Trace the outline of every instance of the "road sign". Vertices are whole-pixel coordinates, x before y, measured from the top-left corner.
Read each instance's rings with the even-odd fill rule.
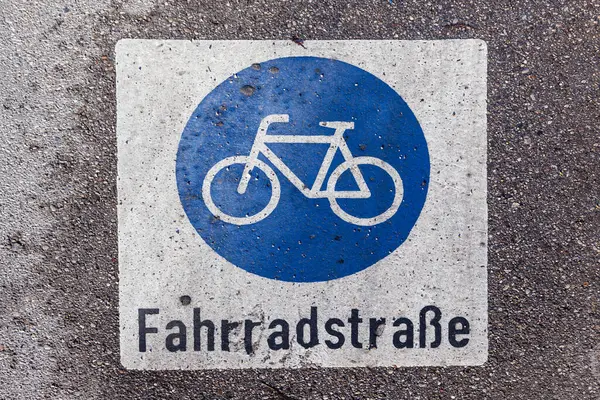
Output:
[[[123,40],[117,46],[117,103],[121,357],[126,368],[141,369],[268,368],[320,366],[478,365],[487,359],[487,272],[486,139],[486,46],[478,40],[420,41],[309,41],[302,47],[291,41],[173,41]]]

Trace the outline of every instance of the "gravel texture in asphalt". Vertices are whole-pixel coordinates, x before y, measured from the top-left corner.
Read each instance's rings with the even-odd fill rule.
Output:
[[[406,399],[600,399],[600,143],[599,122],[600,4],[599,0],[497,1],[418,0],[284,1],[145,1],[97,0],[28,2],[4,0],[0,6],[0,221],[0,398],[5,399]],[[417,39],[474,38],[487,40],[489,55],[488,97],[489,277],[489,361],[484,367],[140,372],[123,370],[119,362],[118,338],[115,98],[114,45],[120,38],[199,39]]]

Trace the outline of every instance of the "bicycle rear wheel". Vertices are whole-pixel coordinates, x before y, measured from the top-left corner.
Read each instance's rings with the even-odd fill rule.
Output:
[[[327,192],[330,194],[328,198],[332,211],[343,220],[352,224],[362,226],[371,226],[379,224],[391,218],[397,211],[403,199],[403,185],[401,177],[395,169],[389,164],[377,157],[356,157],[346,161],[339,165],[332,173],[327,184]],[[363,218],[351,215],[342,209],[335,196],[335,187],[341,175],[349,169],[358,168],[359,165],[372,165],[382,169],[390,176],[394,184],[395,193],[392,203],[388,209],[376,216],[367,218]]]

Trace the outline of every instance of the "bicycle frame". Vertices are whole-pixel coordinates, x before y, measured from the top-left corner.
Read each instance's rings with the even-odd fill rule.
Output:
[[[358,167],[353,165],[350,170],[358,186],[359,190],[348,191],[322,190],[325,178],[331,166],[334,156],[338,149],[346,161],[351,160],[353,156],[343,136],[345,130],[354,128],[354,123],[336,121],[319,123],[320,126],[336,129],[333,135],[270,135],[266,133],[271,123],[289,123],[289,114],[271,114],[262,119],[254,142],[249,155],[249,160],[246,164],[237,190],[239,194],[245,193],[256,161],[261,153],[303,194],[308,198],[369,198],[371,193]],[[329,144],[329,148],[324,158],[312,187],[308,188],[288,166],[268,147],[268,143],[276,143]]]

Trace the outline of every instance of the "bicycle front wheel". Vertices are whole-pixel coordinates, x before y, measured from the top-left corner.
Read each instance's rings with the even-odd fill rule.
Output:
[[[276,174],[271,167],[259,160],[253,160],[254,168],[258,168],[266,175],[270,182],[271,190],[271,195],[267,204],[263,209],[252,215],[247,215],[243,217],[238,217],[230,215],[224,212],[215,204],[211,195],[211,189],[212,183],[216,175],[224,169],[236,164],[241,164],[245,166],[249,161],[249,156],[232,156],[224,159],[220,161],[211,168],[206,175],[203,182],[202,191],[203,199],[208,209],[214,216],[222,221],[232,224],[239,225],[246,225],[256,223],[266,218],[276,208],[280,198],[280,183]]]

